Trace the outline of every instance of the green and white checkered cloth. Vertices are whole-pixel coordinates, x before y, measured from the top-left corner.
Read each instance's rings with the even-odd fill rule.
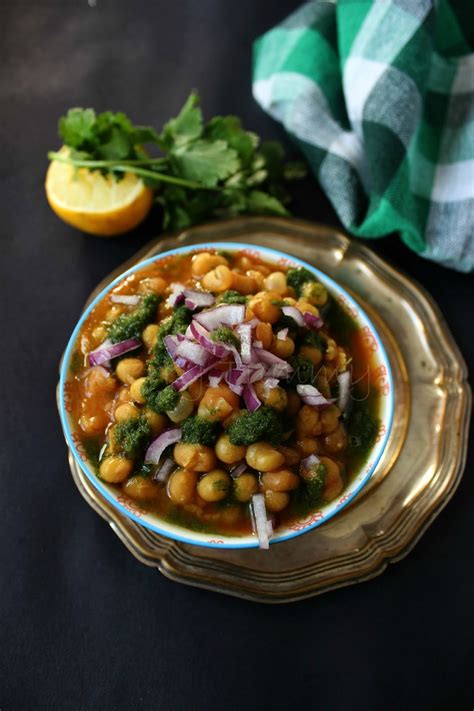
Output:
[[[437,0],[340,0],[336,2],[311,1],[256,41],[254,48],[253,95],[260,105],[286,128],[302,150],[346,228],[356,236],[371,238],[399,232],[406,243],[423,256],[465,272],[474,270],[474,56],[465,33],[472,33],[474,22],[474,0]]]

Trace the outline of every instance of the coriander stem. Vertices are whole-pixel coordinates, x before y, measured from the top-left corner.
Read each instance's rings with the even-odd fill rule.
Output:
[[[78,167],[97,168],[107,168],[115,166],[117,161],[113,160],[87,160],[75,159],[58,152],[50,151],[48,155],[49,160],[55,160],[59,162],[72,164]],[[145,159],[131,159],[118,161],[121,165],[134,165],[138,166],[143,165],[154,165],[167,164],[167,158],[147,158]]]
[[[164,161],[167,159],[152,159],[132,161],[133,160],[124,160],[119,162],[113,161],[99,161],[74,159],[55,152],[49,152],[47,157],[51,160],[55,160],[72,165],[76,167],[82,167],[92,169],[99,169],[104,168],[121,173],[130,172],[142,177],[191,189],[212,190],[219,190],[219,188],[212,188],[193,181],[179,178],[152,170],[147,170],[138,165],[148,165],[153,164],[159,161]]]

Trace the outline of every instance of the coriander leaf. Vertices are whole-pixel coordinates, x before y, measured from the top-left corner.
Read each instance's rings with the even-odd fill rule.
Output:
[[[239,169],[239,161],[236,151],[228,147],[224,141],[218,140],[213,142],[205,140],[198,140],[175,149],[172,154],[172,162],[180,176],[188,180],[196,181],[207,187],[213,187],[217,185],[218,181],[226,178]]]
[[[202,133],[202,112],[198,106],[199,99],[196,93],[192,92],[185,103],[177,117],[167,122],[160,137],[164,144],[169,148],[182,145],[199,138]]]
[[[223,140],[238,153],[243,165],[247,166],[251,161],[256,145],[258,145],[258,137],[242,129],[240,118],[230,115],[228,116],[217,116],[210,120],[205,129],[204,137],[211,140]]]
[[[124,131],[114,125],[110,130],[110,136],[107,142],[98,147],[97,154],[102,158],[106,160],[115,160],[119,161],[128,158],[129,154],[132,149],[132,145],[129,136]]]
[[[270,180],[280,181],[282,177],[284,161],[284,150],[280,143],[273,141],[265,141],[260,148],[259,153],[263,156]]]
[[[275,197],[262,191],[256,190],[252,190],[249,194],[247,200],[247,211],[252,214],[272,214],[285,216],[289,214],[283,204]]]
[[[59,135],[65,144],[73,148],[79,149],[85,145],[90,145],[95,143],[96,137],[94,132],[96,120],[96,115],[93,109],[72,108],[68,111],[67,115],[60,118],[58,126]]]

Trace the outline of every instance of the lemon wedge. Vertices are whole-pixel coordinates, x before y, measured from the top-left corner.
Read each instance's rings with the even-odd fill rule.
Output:
[[[78,169],[69,164],[53,160],[48,168],[45,185],[48,203],[57,216],[65,222],[87,233],[103,236],[112,236],[124,233],[136,227],[147,215],[153,202],[153,191],[144,184],[141,178],[132,173],[125,173],[123,178],[117,181],[112,174],[102,175],[101,171],[90,171],[85,168]],[[63,147],[60,152],[67,155],[68,149]]]

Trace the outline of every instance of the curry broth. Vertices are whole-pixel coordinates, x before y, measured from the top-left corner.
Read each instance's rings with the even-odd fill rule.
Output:
[[[177,282],[196,289],[196,280],[192,273],[193,255],[206,251],[197,249],[193,253],[162,258],[127,277],[102,299],[86,320],[77,339],[77,348],[71,360],[69,390],[73,419],[80,427],[85,418],[97,420],[98,433],[81,433],[81,442],[100,478],[99,464],[106,448],[108,432],[114,423],[114,411],[122,399],[125,387],[111,378],[111,385],[91,395],[88,391],[89,368],[87,355],[100,345],[111,322],[111,309],[116,315],[133,311],[132,307],[120,305],[113,306],[109,300],[110,294],[134,295],[145,280],[159,277],[169,284]],[[352,408],[343,422],[348,434],[348,446],[343,452],[330,455],[338,464],[345,489],[355,472],[366,459],[378,427],[381,390],[374,357],[373,339],[358,328],[347,305],[330,296],[328,304],[321,311],[325,324],[323,329],[328,338],[343,346],[351,360],[352,380],[354,386]],[[153,498],[139,501],[140,507],[185,528],[232,535],[248,534],[251,530],[249,505],[236,500],[232,492],[221,502],[205,502],[196,491],[193,501],[183,506],[173,503],[168,494],[168,486],[157,486]],[[261,259],[249,250],[226,255],[230,267],[235,270],[242,266],[242,258],[246,258],[245,272],[263,267],[272,272],[277,270],[286,274],[289,268],[286,262],[271,263]],[[289,505],[283,511],[272,513],[274,527],[281,523],[288,525],[314,510],[297,492],[292,492]],[[358,420],[366,423],[370,420],[371,440],[358,432],[351,436],[351,422]],[[154,322],[160,323],[174,312],[167,304],[165,296],[157,308]],[[200,400],[210,384],[205,374],[193,388],[193,398]],[[130,355],[146,363],[150,356],[144,346]],[[216,465],[229,470],[221,461]],[[218,367],[227,368],[225,360]],[[323,446],[321,454],[326,454]]]

